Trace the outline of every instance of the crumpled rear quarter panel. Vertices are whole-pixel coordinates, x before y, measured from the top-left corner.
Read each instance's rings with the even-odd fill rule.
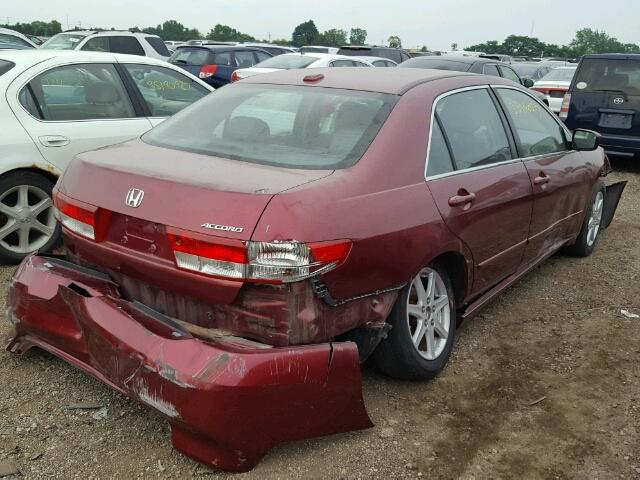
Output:
[[[328,343],[297,347],[274,348],[266,345],[246,345],[239,341],[206,342],[188,335],[179,338],[163,324],[154,325],[153,320],[141,314],[131,315],[131,304],[118,296],[117,285],[110,281],[54,262],[46,257],[32,256],[26,259],[17,271],[10,288],[7,317],[14,327],[7,349],[19,355],[35,346],[49,351],[125,394],[157,410],[170,421],[174,448],[205,464],[227,471],[245,471],[251,469],[270,448],[281,442],[366,428],[372,425],[365,411],[361,390],[358,352],[354,343]]]

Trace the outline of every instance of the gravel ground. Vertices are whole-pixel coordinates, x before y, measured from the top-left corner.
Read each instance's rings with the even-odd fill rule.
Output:
[[[609,181],[630,180],[612,226],[603,234],[595,253],[585,260],[556,255],[510,289],[472,321],[461,327],[451,363],[435,381],[420,383],[394,382],[365,367],[363,377],[366,406],[376,426],[370,430],[286,444],[272,450],[251,473],[232,476],[243,479],[333,478],[466,478],[625,479],[640,478],[640,319],[626,318],[621,309],[640,315],[640,168],[619,162]],[[204,468],[171,449],[168,424],[159,416],[46,353],[35,351],[19,359],[0,349],[0,474],[12,465],[22,473],[5,478],[226,478],[231,476]],[[0,293],[3,297],[13,268],[0,268]],[[102,408],[69,411],[65,406],[81,402]],[[8,324],[0,321],[0,338],[8,332]]]

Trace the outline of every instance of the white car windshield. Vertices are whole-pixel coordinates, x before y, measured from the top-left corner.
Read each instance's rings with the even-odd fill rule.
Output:
[[[67,50],[71,50],[75,49],[78,44],[81,40],[87,36],[83,34],[68,34],[62,33],[54,36],[43,44],[40,48],[50,49]]]

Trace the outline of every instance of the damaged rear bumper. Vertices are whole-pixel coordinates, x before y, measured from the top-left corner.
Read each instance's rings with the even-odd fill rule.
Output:
[[[354,343],[328,343],[297,347],[275,348],[233,337],[207,342],[194,337],[170,319],[126,301],[119,296],[117,285],[104,275],[55,258],[32,255],[24,261],[16,272],[10,288],[7,317],[14,326],[7,350],[20,355],[32,347],[40,347],[58,356],[121,392],[159,411],[171,424],[173,445],[177,450],[205,464],[227,471],[245,471],[251,469],[270,448],[282,442],[366,428],[372,425],[365,410],[362,396],[358,352]]]

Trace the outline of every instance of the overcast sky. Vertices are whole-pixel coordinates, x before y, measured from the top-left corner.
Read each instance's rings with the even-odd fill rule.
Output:
[[[377,0],[360,1],[338,0],[307,1],[301,0],[109,0],[104,1],[84,0],[30,0],[22,2],[1,0],[0,19],[2,23],[8,22],[58,19],[64,26],[101,27],[127,28],[136,25],[140,27],[154,26],[168,19],[173,19],[206,33],[217,23],[227,24],[257,38],[290,38],[293,29],[297,24],[312,18],[320,31],[332,28],[349,29],[354,26],[366,29],[368,33],[367,43],[379,43],[392,35],[398,35],[406,48],[425,45],[432,49],[449,49],[453,42],[459,43],[460,48],[487,40],[502,40],[510,34],[533,35],[546,42],[564,44],[570,42],[576,30],[587,27],[603,30],[623,42],[640,44],[640,29],[637,22],[640,17],[640,0],[562,0],[558,1],[532,0],[399,0],[395,1]]]

